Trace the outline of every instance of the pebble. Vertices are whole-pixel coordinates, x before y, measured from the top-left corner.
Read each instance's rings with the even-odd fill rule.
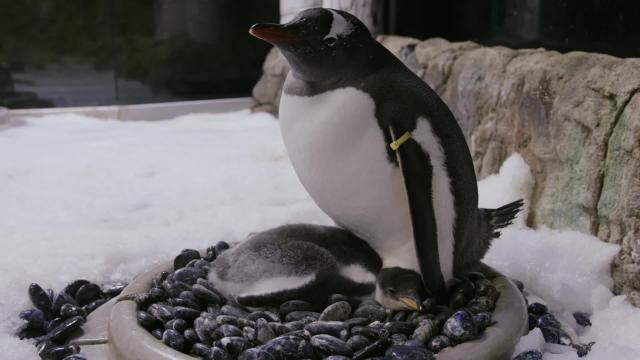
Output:
[[[339,337],[341,332],[347,328],[342,321],[314,321],[304,326],[304,329],[313,335],[320,334],[326,334],[334,336]]]
[[[309,317],[315,319],[315,320],[319,319],[320,315],[320,313],[309,311],[295,311],[288,313],[285,317],[285,321],[288,322],[301,320],[301,319]]]
[[[220,313],[224,315],[228,315],[243,318],[247,317],[248,313],[246,311],[236,307],[229,305],[225,305],[221,307]]]
[[[471,313],[465,310],[458,310],[444,323],[443,329],[443,333],[453,340],[458,343],[470,340],[476,338],[478,334],[478,329]]]
[[[202,258],[206,261],[210,262],[214,261],[217,257],[216,253],[215,252],[215,246],[208,246],[205,252],[205,256]]]
[[[436,353],[447,347],[451,346],[451,340],[445,335],[439,335],[432,337],[427,344],[427,348],[433,352]]]
[[[215,250],[216,256],[220,256],[221,253],[230,248],[230,245],[224,241],[219,241],[219,242],[215,244],[214,248]]]
[[[212,340],[210,334],[216,329],[218,325],[216,321],[214,316],[208,313],[201,313],[199,317],[194,320],[194,329],[199,339],[203,343],[211,343]]]
[[[164,323],[165,322],[170,320],[176,317],[174,308],[170,306],[159,303],[155,303],[150,305],[147,309],[148,312],[155,317]]]
[[[476,314],[484,312],[492,312],[494,309],[494,301],[488,297],[481,296],[474,298],[468,303],[466,307],[472,314]]]
[[[227,324],[223,324],[216,328],[211,334],[212,338],[215,339],[220,339],[224,337],[237,337],[242,336],[242,330],[241,330],[237,327],[233,325]]]
[[[576,312],[572,314],[574,315],[573,316],[576,321],[580,326],[585,327],[592,326],[592,324],[590,320],[590,314],[583,312]]]
[[[279,312],[281,316],[286,317],[289,313],[297,311],[312,311],[313,309],[312,305],[306,301],[298,300],[290,300],[281,304],[279,308]]]
[[[50,314],[52,310],[52,300],[44,289],[39,285],[34,283],[29,286],[28,293],[29,297],[33,305],[38,309],[42,311],[46,314]]]
[[[256,322],[255,329],[256,334],[255,335],[257,341],[262,344],[266,343],[276,337],[274,330],[270,327],[267,321],[263,318],[259,318]]]
[[[437,334],[437,328],[433,321],[427,320],[421,325],[416,328],[413,333],[411,337],[412,339],[417,340],[421,344],[426,344],[427,341]]]
[[[102,297],[103,293],[101,289],[97,284],[90,283],[81,286],[76,293],[75,300],[77,301],[78,305],[83,306],[88,304]]]
[[[198,340],[199,340],[195,331],[193,328],[189,328],[185,330],[184,331],[183,335],[187,343],[193,344],[198,342]]]
[[[154,329],[151,333],[156,339],[161,340],[162,340],[163,331],[162,330],[158,328],[159,329]]]
[[[295,335],[285,335],[276,338],[261,346],[261,349],[267,354],[284,359],[311,358],[315,358],[314,349],[313,347],[307,339],[301,336]]]
[[[195,343],[191,346],[189,354],[199,356],[205,358],[211,353],[211,347],[201,343]]]
[[[109,300],[106,299],[98,299],[82,307],[88,315],[89,314],[96,310],[96,309],[104,304]]]
[[[216,319],[216,321],[219,325],[224,324],[230,324],[236,326],[240,328],[245,327],[253,327],[257,324],[255,322],[250,320],[233,316],[227,315],[218,315],[215,319]]]
[[[67,294],[75,298],[77,292],[80,288],[81,287],[85,285],[90,284],[90,281],[83,279],[79,279],[73,281],[63,288],[62,292]]]
[[[20,312],[19,318],[26,321],[29,325],[29,327],[34,328],[45,330],[45,326],[46,324],[45,319],[45,315],[43,311],[39,309],[31,309]]]
[[[261,318],[264,319],[269,322],[281,322],[280,317],[276,314],[272,312],[268,311],[255,311],[247,315],[247,319],[254,321],[256,321]]]
[[[342,321],[347,320],[350,316],[352,312],[351,305],[346,301],[339,301],[333,303],[326,307],[320,315],[319,320],[326,321]]]
[[[561,325],[554,315],[553,315],[549,313],[539,316],[537,320],[537,327],[543,328],[544,327],[551,327],[559,329],[561,328]]]
[[[531,313],[538,315],[542,315],[548,313],[548,308],[546,305],[539,303],[535,302],[528,305],[528,312]]]
[[[429,350],[423,347],[419,347],[400,345],[392,345],[385,353],[385,360],[431,360],[435,359],[434,354]]]
[[[192,285],[196,284],[198,278],[203,277],[203,270],[192,267],[183,267],[175,272],[173,278],[175,281],[182,282],[187,284]]]
[[[197,250],[191,249],[184,249],[179,255],[174,258],[174,270],[177,270],[185,267],[191,260],[200,259],[200,254]]]
[[[220,340],[220,342],[224,350],[225,350],[231,355],[235,358],[241,353],[247,349],[251,347],[251,345],[248,340],[243,337],[241,332],[239,336],[225,337]]]
[[[593,345],[595,345],[595,342],[591,342],[587,344],[576,344],[570,345],[576,350],[578,357],[585,357],[590,352]]]
[[[353,352],[347,343],[333,336],[324,334],[316,335],[311,337],[310,343],[317,351],[326,356],[329,355],[338,355],[351,356]]]
[[[86,318],[87,314],[86,312],[83,308],[70,304],[65,304],[61,307],[60,312],[60,314],[61,318],[65,318],[64,319],[76,316],[80,316],[84,318]]]
[[[571,345],[572,341],[570,337],[567,333],[560,329],[553,327],[540,327],[546,343],[550,343],[564,345]]]
[[[370,322],[365,318],[361,318],[355,317],[345,320],[343,323],[345,324],[346,328],[350,329],[355,326],[361,326],[368,325]]]
[[[210,354],[204,359],[211,360],[233,360],[233,357],[225,350],[221,348],[217,347],[213,347],[212,346]]]
[[[389,331],[389,333],[393,334],[400,333],[407,335],[411,335],[417,326],[414,323],[405,321],[393,321],[385,323],[384,328]]]
[[[543,357],[542,353],[536,350],[531,350],[518,354],[515,358],[514,356],[513,360],[541,360],[544,358]]]
[[[388,338],[384,338],[376,341],[365,347],[353,354],[352,360],[362,360],[366,359],[371,358],[377,355],[381,355],[388,346],[390,344],[390,340]]]
[[[403,345],[408,339],[407,335],[400,333],[394,333],[396,334],[392,334],[390,338],[392,343],[392,345]]]
[[[380,306],[376,305],[372,305],[364,304],[359,307],[354,311],[353,316],[356,317],[360,317],[367,318],[370,322],[379,321],[384,321],[386,317],[386,312],[384,308]]]
[[[86,360],[88,359],[84,356],[80,354],[72,354],[74,355],[70,355],[62,359],[63,360]]]
[[[183,319],[187,321],[192,321],[196,319],[200,315],[200,311],[187,307],[181,306],[177,306],[173,308],[174,310],[174,314],[176,318]]]
[[[136,314],[136,319],[138,324],[149,331],[151,331],[155,329],[160,327],[162,325],[159,319],[144,311],[137,311]]]
[[[42,360],[55,360],[62,359],[69,356],[76,354],[80,351],[79,347],[76,345],[69,345],[67,346],[61,346],[49,347],[38,353],[38,354]]]
[[[478,327],[479,330],[483,330],[490,325],[492,320],[491,317],[491,313],[487,312],[483,312],[475,314],[473,316],[474,321]]]
[[[422,312],[427,313],[431,313],[435,314],[434,310],[436,310],[437,302],[436,298],[430,297],[424,300],[421,304]]]
[[[168,329],[163,332],[162,337],[162,342],[166,345],[174,349],[179,351],[183,351],[185,346],[185,340],[183,336],[177,331],[172,329]]]
[[[171,329],[176,331],[180,333],[183,333],[188,327],[188,325],[186,321],[178,318],[179,319],[173,319],[164,324],[164,328],[167,329]]]
[[[522,281],[515,279],[511,279],[512,281],[516,286],[519,290],[521,292],[525,291],[524,290],[524,283]]]
[[[63,321],[50,331],[47,333],[46,338],[47,339],[57,343],[62,343],[75,331],[81,327],[84,323],[84,319],[80,316],[77,316],[70,318]]]
[[[352,351],[356,352],[371,344],[371,341],[366,337],[362,335],[353,335],[347,340],[347,344],[352,350]]]

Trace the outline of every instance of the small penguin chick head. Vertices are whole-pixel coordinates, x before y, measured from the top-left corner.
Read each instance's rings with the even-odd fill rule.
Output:
[[[283,24],[271,24],[265,23],[255,24],[249,31],[251,35],[271,43],[280,49],[291,67],[293,76],[301,80],[313,82],[320,81],[330,81],[334,79],[341,79],[365,67],[366,63],[371,57],[371,47],[366,44],[377,44],[364,24],[354,16],[344,11],[322,8],[311,8],[298,13],[290,22]]]
[[[418,311],[421,307],[421,299],[424,294],[424,289],[421,276],[416,271],[398,267],[382,268],[377,278],[376,289],[376,300],[389,310],[405,310]]]

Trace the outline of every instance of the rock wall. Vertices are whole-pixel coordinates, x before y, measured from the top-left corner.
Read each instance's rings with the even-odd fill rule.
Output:
[[[381,35],[378,39],[419,76],[438,92],[451,109],[462,127],[470,147],[477,173],[481,178],[496,171],[510,153],[519,152],[530,165],[536,181],[528,223],[534,227],[568,228],[596,235],[604,241],[620,244],[622,249],[613,266],[615,291],[626,293],[635,305],[640,305],[640,59],[621,59],[606,55],[578,52],[563,54],[542,49],[515,50],[503,47],[484,47],[471,42],[452,43],[442,39],[419,40]],[[289,68],[283,58],[274,49],[265,60],[264,74],[254,89],[255,110],[277,113],[281,86]]]

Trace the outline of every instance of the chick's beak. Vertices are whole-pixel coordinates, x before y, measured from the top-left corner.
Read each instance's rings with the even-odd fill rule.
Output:
[[[421,307],[417,300],[411,297],[400,297],[399,299],[409,310],[416,311],[421,311]]]
[[[290,29],[289,29],[284,25],[279,24],[263,23],[259,23],[254,25],[250,28],[249,33],[253,36],[273,44],[275,44],[291,42],[297,39],[297,35]]]

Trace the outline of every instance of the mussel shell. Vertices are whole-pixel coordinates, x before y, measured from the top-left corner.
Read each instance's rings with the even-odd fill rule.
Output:
[[[81,286],[76,293],[74,298],[80,306],[86,305],[104,296],[101,289],[97,284],[90,283]]]
[[[345,301],[339,301],[333,303],[329,305],[324,309],[320,315],[319,320],[328,321],[342,321],[346,320],[350,317],[352,312],[352,308],[349,302]]]
[[[279,310],[280,315],[284,317],[288,314],[295,311],[312,311],[313,309],[312,305],[306,301],[300,300],[290,300],[285,302],[280,305]]]
[[[329,355],[338,355],[351,356],[353,352],[347,343],[333,336],[324,334],[320,334],[312,336],[310,342],[314,349],[322,354]]]
[[[385,353],[385,359],[390,360],[431,360],[435,359],[434,354],[429,350],[424,347],[409,346],[403,345],[392,345]]]
[[[197,259],[201,259],[200,254],[197,250],[191,249],[183,249],[181,253],[177,256],[174,259],[174,270],[177,270],[183,268],[192,260]]]
[[[33,282],[29,287],[28,291],[29,297],[34,307],[42,311],[46,314],[50,314],[52,311],[52,301],[47,292],[39,285]]]
[[[162,338],[162,342],[166,345],[174,349],[179,351],[183,351],[185,347],[185,340],[183,336],[177,331],[172,329],[168,329],[163,332]]]

